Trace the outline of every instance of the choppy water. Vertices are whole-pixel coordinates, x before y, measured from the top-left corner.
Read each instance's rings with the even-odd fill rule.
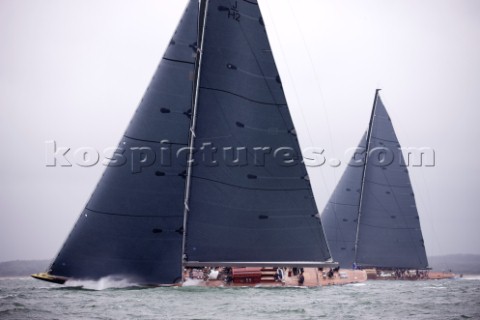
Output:
[[[0,319],[129,319],[292,319],[470,319],[480,319],[480,277],[468,277],[463,279],[451,280],[409,282],[405,281],[371,281],[361,284],[310,289],[302,288],[206,288],[193,287],[173,288],[143,288],[133,287],[125,282],[114,282],[107,279],[97,282],[85,282],[69,283],[65,286],[50,284],[27,278],[0,279]]]

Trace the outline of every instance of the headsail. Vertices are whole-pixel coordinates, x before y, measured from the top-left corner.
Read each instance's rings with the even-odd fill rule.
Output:
[[[119,275],[129,277],[142,283],[173,283],[181,279],[181,257],[184,193],[184,175],[185,165],[165,158],[188,144],[192,93],[192,76],[195,59],[197,35],[198,0],[191,0],[164,56],[119,146],[125,151],[117,153],[115,159],[106,170],[89,201],[48,272],[54,276],[94,279],[109,275]]]
[[[330,258],[312,191],[305,167],[301,160],[301,153],[259,7],[256,1],[210,0],[208,4],[204,38],[202,70],[200,77],[194,146],[196,150],[192,171],[186,234],[186,263],[195,264],[235,262],[264,263],[313,262],[319,264]]]
[[[348,167],[322,215],[324,221],[326,234],[331,248],[333,257],[344,267],[350,267],[354,261],[358,266],[386,268],[409,268],[420,269],[427,268],[428,264],[413,191],[408,172],[402,153],[401,148],[390,118],[380,97],[376,96],[374,106],[373,117],[371,123],[369,141],[362,139],[360,147],[366,146],[368,157],[363,167]],[[353,207],[358,210],[356,216],[351,211],[349,217],[344,217],[343,208],[338,206],[338,197],[344,202],[359,203]],[[357,231],[353,232],[357,244],[352,247],[352,235],[344,232],[350,232],[354,224],[359,223]],[[358,193],[346,190],[358,190],[359,182],[363,184],[360,189],[361,195],[361,201]],[[364,170],[363,181],[359,177],[359,173]],[[342,243],[339,239],[349,239]]]
[[[330,250],[334,259],[344,268],[349,268],[353,265],[355,258],[355,248],[357,229],[357,225],[360,201],[366,144],[366,132],[361,139],[354,156],[351,160],[337,185],[324,210],[321,216]]]

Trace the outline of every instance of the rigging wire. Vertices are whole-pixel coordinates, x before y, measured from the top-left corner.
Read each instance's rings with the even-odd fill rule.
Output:
[[[306,52],[308,56],[309,61],[312,66],[312,71],[314,76],[315,82],[316,87],[317,87],[320,99],[321,109],[323,112],[326,120],[329,142],[332,149],[332,153],[336,155],[333,139],[332,131],[330,123],[328,110],[325,102],[320,80],[317,73],[315,72],[314,61],[311,54],[302,29],[295,14],[295,8],[292,7],[290,2],[287,2],[294,21],[297,27],[300,32],[300,36],[303,42],[304,47]],[[336,172],[334,169],[334,177],[336,182]]]
[[[320,108],[323,112],[326,124],[328,135],[328,139],[332,153],[336,154],[333,140],[333,136],[331,127],[329,114],[327,110],[320,79],[318,75],[315,71],[314,62],[309,47],[305,38],[304,33],[299,23],[295,12],[295,8],[288,2],[289,11],[297,28],[299,31],[300,37],[303,43],[304,51],[307,54],[309,63],[312,67],[312,71],[314,78],[314,83],[318,91],[320,103]],[[298,97],[299,96],[294,84],[292,75],[287,61],[285,64],[287,66],[288,74],[293,89],[299,106],[300,106],[299,110],[304,124],[308,134],[308,138],[311,146],[315,146],[313,142],[312,136],[307,123],[305,114],[304,114],[301,101]],[[323,170],[319,170],[325,190],[331,195],[335,194],[335,186],[338,185],[339,181],[336,168],[333,168],[333,175],[334,187],[329,189]],[[334,200],[334,203],[330,203],[330,196],[328,196],[325,206],[332,205],[336,223],[337,229],[341,231],[339,218],[338,218],[335,206],[336,200]],[[274,21],[271,22],[274,29],[277,40],[280,44],[280,48],[284,59],[286,62],[284,51],[280,41],[278,41],[278,31],[275,25]],[[346,244],[346,237],[341,232],[339,241]],[[270,7],[267,5],[269,12],[271,13]]]
[[[285,64],[287,71],[287,76],[289,80],[292,85],[292,89],[294,93],[295,99],[299,107],[297,109],[300,114],[305,128],[307,132],[307,137],[309,142],[311,146],[314,146],[310,129],[306,120],[306,117],[302,109],[302,104],[299,98],[299,95],[294,82],[291,70],[287,61],[285,52],[282,44],[279,40],[280,38],[278,30],[275,23],[274,19],[272,19],[271,24],[273,31],[274,31],[274,35],[278,42],[282,57],[285,62]],[[325,190],[330,190],[327,185],[325,177],[323,171],[320,171],[322,178],[322,182]],[[265,4],[269,13],[269,16],[273,17],[272,11],[267,1],[264,1]]]

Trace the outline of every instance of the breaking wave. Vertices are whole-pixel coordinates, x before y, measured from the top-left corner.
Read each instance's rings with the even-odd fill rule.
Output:
[[[480,279],[480,275],[465,275],[462,277],[457,279],[462,280],[470,280],[479,281]]]
[[[181,285],[184,287],[194,286],[198,286],[205,282],[204,281],[199,279],[188,279]]]
[[[97,291],[111,289],[122,289],[135,287],[139,287],[138,284],[128,279],[109,276],[102,278],[98,280],[68,280],[65,284],[66,287],[80,288],[82,289],[93,290]]]

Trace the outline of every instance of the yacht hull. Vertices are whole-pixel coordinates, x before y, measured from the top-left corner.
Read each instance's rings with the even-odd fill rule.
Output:
[[[294,274],[292,269],[283,269],[282,276],[278,278],[278,273],[272,268],[268,269],[254,268],[236,268],[239,269],[256,269],[249,273],[245,271],[245,276],[234,276],[228,279],[203,279],[191,278],[188,274],[185,281],[182,286],[224,287],[313,287],[337,285],[341,285],[365,282],[367,279],[367,273],[363,270],[341,270],[333,272],[323,271],[316,268],[303,268],[303,282],[300,278],[300,274]]]
[[[195,277],[191,277],[191,273],[187,270],[185,273],[185,281],[178,284],[162,285],[148,284],[148,286],[179,286],[218,287],[313,287],[350,284],[363,282],[367,280],[367,273],[363,270],[341,270],[330,273],[313,268],[305,268],[303,271],[303,282],[300,281],[300,274],[293,274],[292,270],[284,269],[279,279],[277,269],[271,268],[261,270],[261,268],[233,268],[238,272],[235,276],[230,278],[210,279],[202,271]],[[69,279],[65,277],[57,276],[46,273],[31,274],[32,278],[59,284],[65,284]]]
[[[409,281],[428,280],[432,280],[449,279],[457,277],[453,272],[438,272],[426,270],[402,270],[404,271],[395,270],[377,269],[373,268],[371,269],[365,269],[367,276],[368,280],[405,280]]]

